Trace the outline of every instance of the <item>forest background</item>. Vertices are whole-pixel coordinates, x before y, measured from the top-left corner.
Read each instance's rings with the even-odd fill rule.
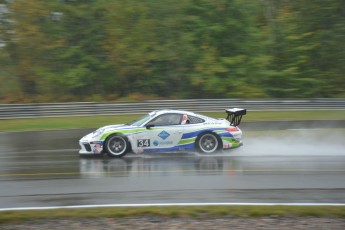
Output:
[[[343,0],[141,0],[1,0],[0,8],[0,103],[79,101],[104,101],[129,100],[206,98],[345,98],[345,5]]]

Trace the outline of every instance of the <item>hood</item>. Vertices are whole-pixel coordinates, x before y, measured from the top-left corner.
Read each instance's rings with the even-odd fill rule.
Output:
[[[126,124],[116,124],[114,125],[109,125],[101,127],[94,132],[98,132],[96,131],[110,132],[116,130],[128,129],[137,128],[137,126],[133,126]]]
[[[98,137],[105,133],[114,131],[118,130],[131,129],[135,128],[135,126],[131,126],[126,124],[118,124],[114,125],[110,125],[101,127],[89,134],[92,138]]]
[[[101,127],[98,129],[103,129],[109,131],[107,130],[111,130],[121,128],[128,127],[128,125],[124,124],[117,124],[113,125],[109,125]]]

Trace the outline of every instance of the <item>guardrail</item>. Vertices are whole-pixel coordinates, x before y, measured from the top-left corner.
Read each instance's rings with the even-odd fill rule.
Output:
[[[200,99],[178,100],[151,100],[139,102],[112,102],[106,103],[84,102],[62,103],[45,103],[23,104],[0,104],[0,119],[30,118],[43,117],[78,116],[108,115],[125,114],[143,114],[158,109],[175,109],[188,110],[196,112],[205,112],[222,111],[226,108],[236,107],[245,108],[250,111],[269,110],[345,110],[345,98],[335,99],[325,99],[258,99],[252,100],[230,99]]]

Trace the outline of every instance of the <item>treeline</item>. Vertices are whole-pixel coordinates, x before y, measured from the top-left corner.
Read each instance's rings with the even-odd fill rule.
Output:
[[[274,98],[345,97],[345,5],[343,0],[160,0],[7,0],[0,3],[0,83],[0,97],[3,102],[34,101],[68,101],[167,98]]]

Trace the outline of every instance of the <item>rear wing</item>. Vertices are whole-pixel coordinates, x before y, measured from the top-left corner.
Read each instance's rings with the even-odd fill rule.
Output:
[[[237,108],[233,108],[231,109],[227,109],[225,110],[227,114],[226,120],[228,120],[232,126],[238,126],[241,122],[242,116],[245,115],[246,115],[246,109]]]

